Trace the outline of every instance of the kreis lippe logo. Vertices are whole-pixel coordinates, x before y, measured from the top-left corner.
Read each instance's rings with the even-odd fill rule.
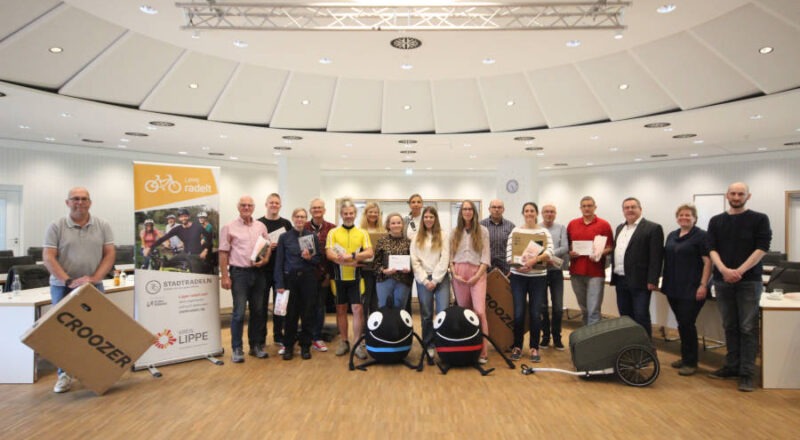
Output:
[[[170,329],[164,329],[164,330],[156,334],[156,340],[154,343],[155,346],[160,349],[165,349],[174,344],[177,340]]]

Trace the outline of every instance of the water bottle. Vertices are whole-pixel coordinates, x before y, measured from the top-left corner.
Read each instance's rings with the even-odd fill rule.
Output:
[[[13,296],[16,298],[20,296],[22,288],[21,285],[21,281],[20,283],[19,277],[15,277],[14,282],[13,280],[12,286]]]
[[[120,283],[122,286],[126,286],[127,284],[127,275],[125,271],[122,271],[120,275]]]

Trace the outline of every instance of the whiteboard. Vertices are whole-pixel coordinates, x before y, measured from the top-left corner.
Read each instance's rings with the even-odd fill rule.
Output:
[[[712,217],[725,211],[725,194],[720,193],[718,194],[695,194],[693,199],[698,213],[697,226],[707,231],[709,222]]]

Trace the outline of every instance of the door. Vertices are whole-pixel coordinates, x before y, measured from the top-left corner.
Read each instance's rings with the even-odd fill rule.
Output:
[[[15,256],[24,255],[22,247],[20,230],[21,220],[21,188],[4,185],[0,185],[0,249],[8,249],[13,250]]]
[[[787,258],[790,261],[800,261],[800,191],[786,191],[786,235],[785,233]]]

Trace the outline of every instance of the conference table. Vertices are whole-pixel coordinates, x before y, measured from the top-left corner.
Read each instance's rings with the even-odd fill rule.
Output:
[[[800,389],[800,369],[797,364],[800,359],[800,292],[791,292],[783,295],[782,299],[770,299],[767,293],[763,293],[760,300],[762,326],[761,331],[762,363],[762,383],[765,388]]]
[[[0,383],[34,383],[37,379],[37,357],[35,352],[20,341],[20,336],[32,326],[51,307],[50,291],[49,287],[44,287],[22,290],[19,296],[9,298],[8,292],[3,292],[0,296],[0,352],[4,358],[0,365]],[[115,286],[113,280],[104,280],[105,296],[133,318],[134,311],[133,280],[131,276],[125,285]]]

